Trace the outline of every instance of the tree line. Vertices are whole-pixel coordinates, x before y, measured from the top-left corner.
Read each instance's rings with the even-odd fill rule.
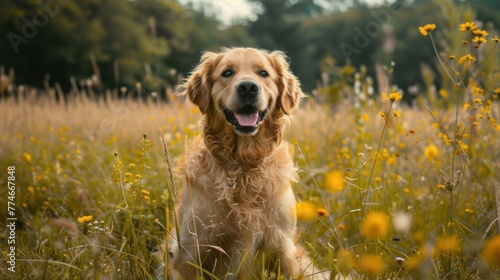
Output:
[[[190,6],[184,6],[173,0],[115,0],[111,1],[89,0],[74,1],[64,0],[0,0],[0,64],[6,69],[14,69],[15,83],[42,87],[44,83],[60,83],[64,89],[70,88],[72,83],[93,83],[98,88],[133,87],[138,82],[148,90],[154,91],[176,83],[179,73],[186,77],[197,62],[201,53],[206,50],[216,50],[224,46],[246,46],[285,51],[290,58],[292,70],[299,76],[306,91],[313,90],[321,78],[321,63],[328,56],[338,64],[366,65],[369,73],[373,74],[375,62],[386,64],[393,60],[400,70],[394,77],[394,82],[404,88],[420,82],[420,70],[422,62],[433,66],[435,58],[431,45],[418,32],[418,26],[430,22],[439,23],[441,17],[439,3],[448,0],[400,0],[371,8],[361,1],[329,0],[332,8],[326,9],[312,0],[247,0],[261,7],[255,20],[240,21],[228,26],[222,24],[216,18]],[[479,18],[498,26],[500,20],[496,15],[500,7],[499,2],[494,0],[457,1],[461,4],[473,5]]]

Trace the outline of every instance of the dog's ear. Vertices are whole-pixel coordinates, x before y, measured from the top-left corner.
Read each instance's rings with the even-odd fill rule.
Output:
[[[304,95],[300,87],[300,83],[296,76],[290,71],[286,56],[281,52],[275,51],[270,54],[273,60],[275,70],[278,75],[279,79],[279,95],[277,102],[285,114],[289,115],[297,108],[299,104],[301,99]]]
[[[212,82],[211,77],[214,69],[215,59],[218,54],[211,52],[207,52],[202,55],[199,65],[198,65],[191,74],[191,75],[187,80],[184,85],[185,93],[192,102],[198,106],[202,114],[205,114],[208,110],[210,106],[211,100],[211,94]]]

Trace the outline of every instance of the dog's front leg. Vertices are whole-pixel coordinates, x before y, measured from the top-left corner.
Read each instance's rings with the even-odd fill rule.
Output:
[[[297,249],[294,242],[296,223],[296,210],[295,206],[296,202],[292,189],[289,186],[282,194],[280,201],[282,202],[279,206],[275,206],[277,210],[276,215],[275,225],[274,229],[269,232],[270,235],[265,237],[269,249],[278,247],[277,248],[280,254],[279,257],[280,271],[289,279],[298,275],[298,262],[296,256]],[[273,241],[270,245],[269,241]]]

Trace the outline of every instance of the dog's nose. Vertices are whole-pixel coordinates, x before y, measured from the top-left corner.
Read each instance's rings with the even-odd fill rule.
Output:
[[[251,81],[243,81],[238,84],[238,85],[236,89],[238,96],[242,98],[249,99],[254,98],[258,95],[260,90],[258,85],[255,82]]]

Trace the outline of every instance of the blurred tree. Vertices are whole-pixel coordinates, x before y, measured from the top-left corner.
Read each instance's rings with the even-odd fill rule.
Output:
[[[500,1],[496,0],[456,0],[454,1],[458,4],[468,3],[471,4],[475,6],[485,6],[491,9],[500,10]]]
[[[284,46],[287,51],[290,45],[294,47],[289,51],[289,55],[292,61],[292,67],[294,71],[300,78],[307,92],[314,88],[320,76],[320,62],[325,56],[329,54],[337,61],[339,65],[344,65],[349,61],[354,65],[358,66],[363,64],[373,66],[373,54],[380,44],[380,39],[378,35],[366,34],[367,23],[372,21],[376,23],[370,13],[370,9],[364,6],[359,6],[342,13],[338,12],[303,19],[289,35],[281,35],[281,37],[286,36],[290,40],[289,44]],[[377,23],[376,28],[380,28]]]
[[[341,66],[349,62],[354,66],[367,65],[367,74],[373,76],[375,62],[395,60],[397,72],[393,81],[404,88],[421,82],[420,63],[435,65],[435,56],[430,44],[418,32],[418,26],[432,22],[439,23],[442,19],[441,11],[433,0],[397,1],[405,3],[399,8],[394,8],[394,3],[367,7],[362,1],[326,0],[320,2],[313,0],[247,0],[261,7],[256,20],[227,27],[203,11],[184,6],[173,0],[125,0],[105,1],[93,0],[71,1],[47,0],[0,0],[0,65],[15,68],[16,82],[42,86],[46,74],[50,75],[51,83],[58,81],[68,88],[70,75],[80,80],[88,80],[94,75],[105,86],[132,85],[139,81],[149,90],[158,90],[167,83],[175,84],[176,73],[187,74],[197,63],[202,51],[219,49],[223,46],[253,46],[273,50],[278,49],[286,52],[292,62],[291,68],[301,80],[306,91],[314,89],[321,76],[320,61],[329,53]],[[498,0],[455,0],[466,3],[477,9],[477,18],[499,27]],[[389,57],[382,49],[382,31],[385,25],[391,25],[395,41],[395,46]]]
[[[140,81],[148,90],[158,90],[165,80],[172,78],[172,68],[187,73],[197,62],[202,50],[216,50],[222,45],[253,45],[244,27],[240,26],[233,26],[223,29],[218,21],[207,16],[202,12],[180,6],[176,1],[154,0],[138,0],[134,1],[122,0],[109,1],[89,0],[76,1],[36,0],[24,0],[18,1],[0,0],[0,65],[15,68],[16,83],[42,86],[46,76],[50,78],[50,82],[60,82],[66,90],[70,85],[70,76],[75,76],[78,81],[92,81],[93,85],[111,87],[122,85],[131,86]]]
[[[358,2],[354,4],[345,12],[334,11],[328,13],[322,12],[318,9],[314,16],[308,13],[300,14],[293,14],[287,9],[287,5],[292,5],[286,0],[275,0],[263,2],[265,9],[256,22],[250,22],[251,34],[257,39],[260,45],[266,48],[285,50],[292,60],[292,68],[299,77],[307,91],[314,89],[321,76],[320,69],[320,61],[329,53],[341,66],[350,63],[356,67],[363,65],[368,67],[368,75],[375,77],[375,63],[379,62],[387,64],[393,60],[396,64],[396,73],[393,78],[393,82],[405,90],[410,86],[422,84],[422,78],[420,70],[422,64],[432,65],[432,69],[438,72],[435,66],[435,55],[432,47],[418,31],[418,26],[433,22],[438,23],[444,20],[440,9],[435,0],[393,1],[380,6],[370,7]],[[391,26],[394,37],[394,48],[389,58],[382,48],[382,43],[383,30],[386,25]],[[481,12],[480,6],[473,4],[479,10],[478,18],[484,21],[491,22],[497,27],[500,23],[495,11],[490,10]],[[469,0],[477,3],[481,0]],[[293,1],[297,4],[301,1]],[[465,19],[456,19],[460,21]]]
[[[171,54],[166,58],[165,63],[170,66],[175,68],[179,72],[187,75],[194,67],[198,62],[201,55],[204,51],[218,51],[221,47],[242,46],[255,46],[254,40],[250,36],[246,28],[240,25],[235,25],[227,27],[222,27],[220,22],[214,18],[207,16],[204,12],[188,8],[184,10],[182,15],[185,19],[184,24],[179,26],[185,34],[186,40],[182,48],[177,48],[173,49]]]
[[[303,76],[300,68],[296,67],[297,63],[301,61],[300,56],[311,56],[310,52],[305,51],[305,47],[312,47],[310,44],[304,45],[300,38],[306,34],[301,33],[300,26],[302,21],[322,13],[323,9],[313,0],[300,0],[296,1],[284,0],[271,0],[267,1],[255,0],[248,0],[251,2],[257,3],[262,7],[262,11],[258,16],[257,20],[249,22],[249,33],[256,40],[259,47],[270,50],[278,50],[285,51],[293,63],[291,67],[294,72],[299,76]]]
[[[0,21],[0,64],[14,67],[16,72],[16,82],[40,86],[46,75],[50,75],[52,81],[57,81],[68,87],[70,75],[75,75],[78,79],[87,79],[96,74],[94,82],[104,81],[111,86],[114,76],[113,62],[117,62],[121,69],[120,78],[123,83],[132,83],[137,77],[137,72],[144,68],[144,63],[150,61],[151,53],[157,52],[162,56],[161,48],[152,48],[155,44],[134,20],[135,13],[128,0],[104,1],[93,0],[77,1],[49,1],[9,1],[1,3],[2,7],[7,7],[9,16]],[[95,58],[96,63],[92,64],[91,56]]]

